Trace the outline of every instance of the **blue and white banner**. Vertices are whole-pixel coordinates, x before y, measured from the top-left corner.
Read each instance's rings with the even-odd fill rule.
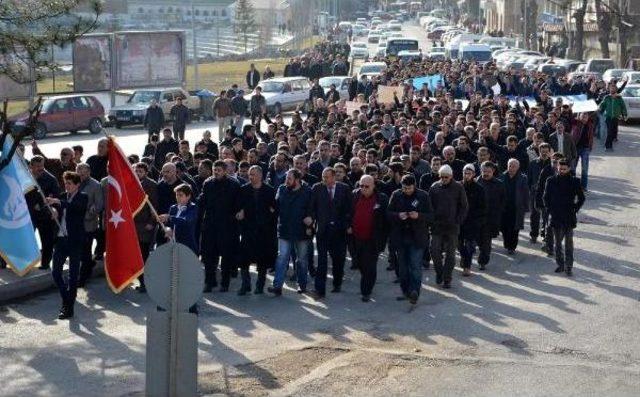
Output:
[[[440,74],[435,74],[437,75],[417,77],[412,79],[413,86],[416,90],[420,90],[423,88],[423,84],[427,84],[427,85],[432,92],[437,88],[438,84],[444,87],[444,80]]]
[[[40,262],[40,253],[24,194],[37,185],[31,174],[26,168],[24,161],[17,152],[7,166],[0,171],[0,255],[16,274],[24,276],[33,267]],[[2,159],[8,154],[13,142],[9,136],[5,141],[2,151]]]

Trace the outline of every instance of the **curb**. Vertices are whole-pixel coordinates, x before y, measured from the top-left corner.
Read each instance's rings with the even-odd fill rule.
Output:
[[[16,299],[25,297],[50,290],[56,288],[50,271],[44,272],[40,271],[15,280],[5,284],[0,284],[0,305]],[[92,278],[100,277],[104,276],[104,266],[102,261],[98,261],[93,269]],[[67,276],[68,269],[64,269],[63,276]]]

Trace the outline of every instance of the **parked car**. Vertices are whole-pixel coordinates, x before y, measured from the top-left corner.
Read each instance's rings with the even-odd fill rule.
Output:
[[[627,108],[628,118],[631,119],[640,119],[640,84],[628,84],[621,93],[621,96],[623,99]]]
[[[368,46],[367,43],[361,42],[354,42],[356,43],[352,43],[351,48],[350,54],[351,58],[368,58],[369,54]]]
[[[319,84],[324,90],[326,94],[329,90],[331,85],[334,84],[336,88],[340,95],[340,98],[348,100],[349,98],[349,93],[348,89],[352,79],[352,77],[348,76],[330,76],[319,79]]]
[[[431,40],[440,40],[441,36],[445,33],[445,27],[441,26],[435,28],[427,33],[427,38]]]
[[[592,72],[599,73],[601,76],[606,70],[615,68],[615,62],[611,59],[592,59],[594,58],[588,60],[584,72]]]
[[[370,78],[376,76],[382,75],[382,72],[386,70],[387,66],[385,62],[367,62],[362,65],[358,73],[358,80],[364,75]]]
[[[624,72],[623,79],[626,78],[628,82],[628,84],[640,84],[640,72],[634,71],[629,71],[625,73]]]
[[[178,97],[183,97],[183,105],[187,106],[193,116],[201,113],[201,102],[199,97],[190,93],[184,89],[179,87],[173,87],[171,88],[158,88],[142,89],[134,91],[125,104],[112,107],[109,112],[108,118],[110,122],[118,129],[126,125],[136,125],[143,124],[146,116],[146,112],[152,100],[156,100],[158,104],[162,109],[166,120],[171,120],[170,111]]]
[[[410,51],[402,50],[404,51],[399,51],[397,55],[401,62],[421,61],[422,59],[422,53],[419,51]]]
[[[352,31],[354,36],[363,36],[363,32],[366,30],[366,26],[365,26],[361,24],[356,24],[352,26]]]
[[[629,69],[608,69],[603,73],[602,78],[606,83],[609,83],[612,79],[620,80],[624,74],[624,73],[629,72],[633,72],[633,70]]]
[[[102,131],[105,118],[105,110],[99,100],[93,96],[83,95],[68,95],[51,97],[44,100],[41,106],[41,112],[33,136],[34,139],[43,139],[48,133],[67,132],[76,133],[80,130],[87,130],[92,134],[97,134]],[[18,126],[23,125],[27,122],[29,113],[22,113],[10,119]]]
[[[299,105],[304,109],[309,109],[309,103],[308,99],[311,86],[307,77],[284,77],[282,78],[273,78],[261,81],[258,85],[262,90],[262,95],[266,98],[267,112],[274,115],[280,114],[285,110],[295,110]],[[251,100],[252,93],[244,96],[246,100]]]
[[[377,30],[374,31],[370,31],[367,39],[368,43],[378,43],[380,39],[381,33]]]
[[[445,47],[431,47],[428,52],[427,57],[433,60],[444,60],[446,59],[445,52]]]

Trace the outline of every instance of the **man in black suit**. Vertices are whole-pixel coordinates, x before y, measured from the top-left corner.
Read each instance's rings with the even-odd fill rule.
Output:
[[[53,260],[52,276],[60,292],[62,304],[58,317],[60,319],[67,319],[73,317],[82,248],[82,244],[75,243],[85,239],[85,219],[88,203],[88,198],[86,194],[78,191],[81,181],[79,174],[67,170],[63,175],[64,186],[66,193],[59,198],[47,197],[47,204],[55,206],[54,213],[58,218],[61,227],[56,242]],[[65,283],[63,276],[63,266],[67,258],[69,258],[69,268],[68,279]]]
[[[331,255],[332,262],[333,288],[334,293],[340,292],[344,270],[347,230],[351,223],[352,212],[351,203],[351,192],[347,184],[335,181],[335,169],[327,167],[322,173],[322,182],[315,184],[312,189],[311,213],[316,225],[316,235],[318,255],[318,263],[315,281],[316,298],[322,298],[325,294],[327,270],[328,266],[327,255]]]
[[[247,72],[246,79],[247,86],[252,90],[257,86],[259,82],[261,77],[259,71],[256,69],[254,64],[250,64],[250,70]]]

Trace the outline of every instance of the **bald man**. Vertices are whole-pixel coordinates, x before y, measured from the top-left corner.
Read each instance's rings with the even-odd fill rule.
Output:
[[[388,196],[376,190],[374,177],[368,175],[364,175],[360,178],[359,187],[352,192],[353,214],[351,225],[346,232],[352,237],[354,248],[352,260],[361,273],[361,281],[360,286],[363,302],[369,302],[371,293],[376,281],[377,274],[376,272],[379,253],[383,251],[386,243],[386,210],[388,203]]]

